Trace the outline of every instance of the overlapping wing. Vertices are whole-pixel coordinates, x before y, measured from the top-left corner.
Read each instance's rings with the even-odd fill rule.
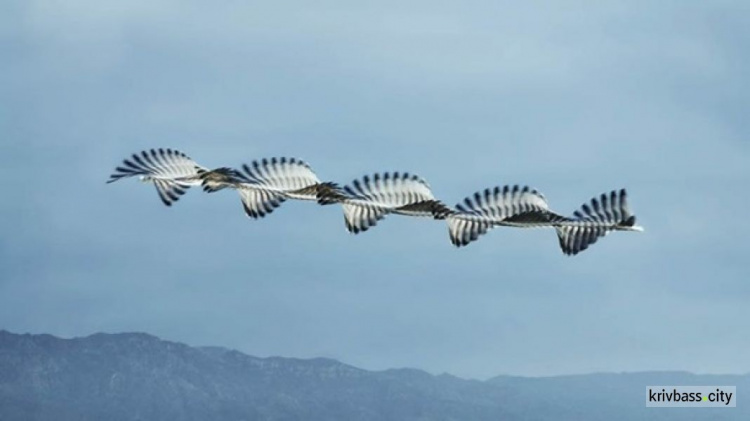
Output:
[[[279,192],[296,199],[317,200],[317,186],[322,183],[310,166],[300,159],[283,157],[275,158],[252,161],[250,164],[243,164],[241,169],[237,171],[237,176],[243,183],[270,191]]]
[[[321,183],[317,176],[308,164],[300,159],[283,157],[257,160],[247,164],[243,164],[239,170],[225,167],[205,172],[200,177],[205,191],[213,192],[226,188],[232,188],[237,190],[242,201],[244,210],[248,216],[256,219],[266,216],[288,199],[317,200],[321,190],[337,188],[334,183]]]
[[[557,216],[550,212],[547,202],[542,194],[528,186],[510,185],[486,189],[466,198],[455,206],[455,210],[446,216],[449,228],[449,233],[452,243],[457,246],[464,246],[476,240],[495,226],[537,227],[550,226],[551,220]]]
[[[283,194],[263,190],[251,189],[243,189],[238,190],[246,214],[250,217],[256,219],[262,218],[271,213],[287,199]]]
[[[641,231],[629,209],[626,189],[612,191],[595,197],[585,204],[570,217],[564,217],[551,211],[543,195],[531,187],[518,185],[489,188],[468,197],[451,209],[435,198],[427,182],[420,177],[409,173],[387,172],[367,175],[343,187],[331,182],[321,182],[308,164],[302,160],[284,157],[256,160],[237,169],[225,167],[209,170],[201,166],[182,152],[171,149],[160,148],[141,151],[124,160],[111,176],[107,183],[138,175],[143,181],[153,183],[163,203],[171,207],[191,186],[202,184],[205,191],[212,192],[227,188],[237,189],[246,213],[251,218],[261,218],[271,213],[288,199],[316,200],[321,204],[342,204],[347,229],[354,233],[366,231],[389,214],[424,216],[447,220],[451,242],[457,246],[464,246],[476,240],[491,229],[500,226],[523,227],[554,227],[557,233],[560,247],[565,254],[574,255],[586,249],[611,231]]]
[[[374,226],[389,213],[393,213],[412,216],[423,216],[436,217],[445,206],[435,198],[427,182],[419,176],[404,172],[384,172],[365,176],[352,182],[342,188],[331,188],[318,194],[318,201],[323,204],[334,203],[341,203],[344,211],[345,223],[348,230],[353,233],[363,232]]]
[[[575,211],[572,218],[562,222],[555,227],[557,232],[561,249],[566,255],[574,255],[586,249],[600,238],[615,230],[626,230],[639,231],[643,229],[635,224],[636,217],[631,214],[627,201],[627,193],[625,188],[592,198],[590,202],[583,204],[580,210]]]

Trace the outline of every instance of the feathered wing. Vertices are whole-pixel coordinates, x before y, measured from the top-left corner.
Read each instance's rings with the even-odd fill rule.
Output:
[[[445,206],[435,199],[427,182],[419,176],[407,173],[393,172],[385,172],[365,176],[360,179],[356,179],[349,185],[340,188],[334,186],[319,192],[318,199],[320,204],[341,203],[344,210],[345,223],[348,230],[353,233],[363,232],[375,225],[388,214],[393,213],[412,216],[427,216],[434,217]]]
[[[359,204],[349,203],[343,203],[342,206],[344,214],[346,228],[350,232],[356,234],[366,231],[371,227],[375,226],[377,222],[381,220],[389,213],[388,209],[376,206],[370,206],[364,203]]]
[[[270,213],[288,199],[317,200],[322,192],[339,188],[333,183],[321,182],[308,164],[300,159],[283,157],[275,158],[256,160],[248,164],[243,164],[240,169],[220,168],[202,173],[200,177],[205,191],[213,192],[226,188],[232,188],[238,191],[246,214],[253,218],[261,218]]]
[[[169,180],[159,179],[154,179],[153,182],[156,188],[158,194],[163,203],[167,206],[171,206],[175,202],[190,188],[190,184],[185,184]]]
[[[508,185],[500,187],[488,188],[473,195],[465,198],[463,202],[457,204],[455,210],[445,216],[448,223],[451,242],[457,246],[464,246],[476,240],[495,226],[539,227],[551,225],[552,220],[564,219],[549,211],[548,203],[542,194],[529,186]]]
[[[143,176],[155,179],[171,180],[194,179],[198,174],[200,170],[206,170],[182,152],[176,150],[159,148],[141,152],[133,155],[129,158],[124,160],[122,165],[117,167],[115,171],[110,177],[107,183],[111,183],[122,178],[137,176]]]
[[[360,198],[374,204],[392,209],[397,209],[401,207],[435,199],[427,182],[419,176],[403,172],[385,172],[364,176],[360,179],[353,180],[351,184],[342,189],[351,197]]]
[[[488,232],[493,226],[491,222],[486,219],[478,217],[465,216],[449,216],[447,219],[450,239],[452,244],[458,247],[465,246],[472,242],[477,240],[480,236]]]
[[[243,165],[241,169],[221,168],[209,171],[178,150],[160,148],[141,151],[124,160],[111,176],[107,183],[134,176],[153,183],[161,200],[169,207],[191,187],[202,183],[204,190],[211,192],[229,187],[238,190],[245,211],[251,218],[261,218],[272,212],[287,199],[316,200],[321,204],[342,203],[347,229],[355,234],[367,230],[390,213],[414,216],[426,216],[447,220],[451,242],[457,246],[468,245],[496,226],[535,227],[551,226],[556,229],[561,249],[565,254],[574,255],[586,249],[600,238],[615,230],[642,231],[628,207],[626,189],[599,195],[586,203],[570,217],[564,217],[550,211],[546,200],[542,194],[527,186],[506,186],[486,189],[466,198],[452,210],[435,199],[427,182],[418,176],[407,173],[378,173],[355,180],[343,188],[332,182],[321,182],[307,163],[295,158],[278,158],[264,159]]]
[[[558,237],[560,247],[565,254],[570,255],[574,255],[586,249],[600,238],[605,236],[610,230],[602,227],[594,226],[562,226],[555,227]]]
[[[165,205],[170,206],[180,198],[190,187],[199,183],[198,177],[199,173],[206,170],[179,150],[159,148],[140,152],[123,161],[122,165],[117,167],[106,183],[111,183],[124,178],[136,176],[142,176],[144,180],[153,182],[162,201]]]
[[[274,192],[270,192],[265,190],[249,189],[239,189],[238,191],[246,214],[250,217],[256,219],[262,218],[271,213],[285,201],[286,197],[282,194]]]
[[[583,204],[580,209],[574,212],[573,217],[561,222],[555,226],[558,236],[561,249],[566,255],[574,255],[586,249],[600,238],[615,230],[641,231],[643,229],[635,224],[636,220],[635,216],[631,214],[627,201],[627,193],[625,188],[592,198],[590,202]]]
[[[243,165],[236,175],[243,183],[270,191],[282,193],[291,198],[306,200],[317,200],[317,192],[321,185],[332,184],[330,183],[322,183],[308,164],[300,159],[283,157],[258,160]]]

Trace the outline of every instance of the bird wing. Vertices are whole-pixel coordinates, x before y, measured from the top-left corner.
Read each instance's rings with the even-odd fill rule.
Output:
[[[248,164],[243,164],[241,169],[237,171],[238,178],[243,182],[270,191],[298,195],[305,199],[316,200],[316,191],[312,187],[321,183],[316,174],[307,163],[296,158],[279,157],[268,159],[256,160]]]
[[[141,151],[124,160],[122,164],[116,168],[107,183],[111,183],[124,178],[136,176],[142,176],[148,181],[153,182],[160,198],[165,205],[170,206],[175,202],[193,185],[199,185],[198,174],[206,170],[180,151],[169,149],[160,148]]]
[[[451,242],[457,246],[464,246],[474,241],[487,232],[494,226],[504,225],[525,227],[540,226],[549,226],[551,213],[545,198],[540,192],[528,186],[510,185],[485,189],[465,198],[462,202],[457,204],[454,211],[446,216]]]
[[[263,190],[248,188],[242,188],[238,190],[246,214],[250,217],[256,219],[262,218],[271,213],[285,201],[286,197],[281,193]]]
[[[427,182],[419,176],[403,172],[384,172],[365,176],[354,180],[348,185],[342,188],[330,189],[321,200],[320,194],[318,200],[322,203],[328,203],[341,202],[343,207],[346,226],[349,231],[356,234],[365,231],[375,225],[389,213],[395,213],[414,216],[433,216],[441,204],[434,197]]]
[[[160,148],[147,150],[134,154],[129,158],[124,160],[122,164],[115,169],[115,171],[107,182],[111,183],[122,178],[137,176],[145,176],[153,179],[170,180],[180,180],[186,182],[190,179],[196,177],[200,171],[206,169],[199,165],[193,160],[182,152],[176,150]],[[197,181],[191,181],[191,184],[197,184]]]
[[[617,229],[630,228],[641,229],[635,225],[635,216],[631,214],[627,200],[627,192],[624,188],[605,193],[593,198],[588,202],[583,204],[580,209],[574,212],[573,217],[567,219],[556,226],[560,247],[565,254],[574,255],[586,249],[600,238]]]
[[[435,199],[427,182],[419,176],[410,174],[406,172],[402,173],[396,172],[386,172],[366,175],[360,179],[353,180],[351,184],[342,188],[350,197],[366,201],[372,204],[395,210],[401,207],[429,200]]]

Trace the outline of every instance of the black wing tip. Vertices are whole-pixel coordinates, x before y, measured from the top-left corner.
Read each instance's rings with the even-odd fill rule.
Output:
[[[636,225],[636,216],[634,215],[632,215],[620,223],[621,226],[630,227],[632,227]]]
[[[460,248],[468,246],[471,242],[461,241],[452,241],[452,243],[456,248]]]

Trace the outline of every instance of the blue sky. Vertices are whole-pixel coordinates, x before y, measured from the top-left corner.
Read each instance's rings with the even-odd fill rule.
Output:
[[[143,331],[194,345],[222,345],[260,356],[332,357],[370,370],[406,366],[482,379],[498,374],[547,375],[600,371],[673,370],[719,373],[750,373],[748,250],[749,123],[750,30],[747,1],[573,2],[305,2],[111,1],[75,0],[63,2],[10,0],[0,8],[0,328],[70,337],[100,332]],[[393,216],[361,236],[346,233],[340,208],[289,202],[262,222],[246,219],[235,194],[191,191],[173,208],[163,207],[152,188],[130,180],[105,186],[108,175],[129,154],[151,146],[182,149],[206,167],[231,166],[263,157],[293,156],[308,160],[322,179],[344,182],[374,171],[410,171],[426,177],[438,197],[451,204],[481,188],[510,183],[530,184],[545,193],[553,209],[568,214],[595,194],[626,186],[644,233],[614,233],[574,259],[561,255],[553,231],[496,230],[463,250],[451,247],[443,222]]]

